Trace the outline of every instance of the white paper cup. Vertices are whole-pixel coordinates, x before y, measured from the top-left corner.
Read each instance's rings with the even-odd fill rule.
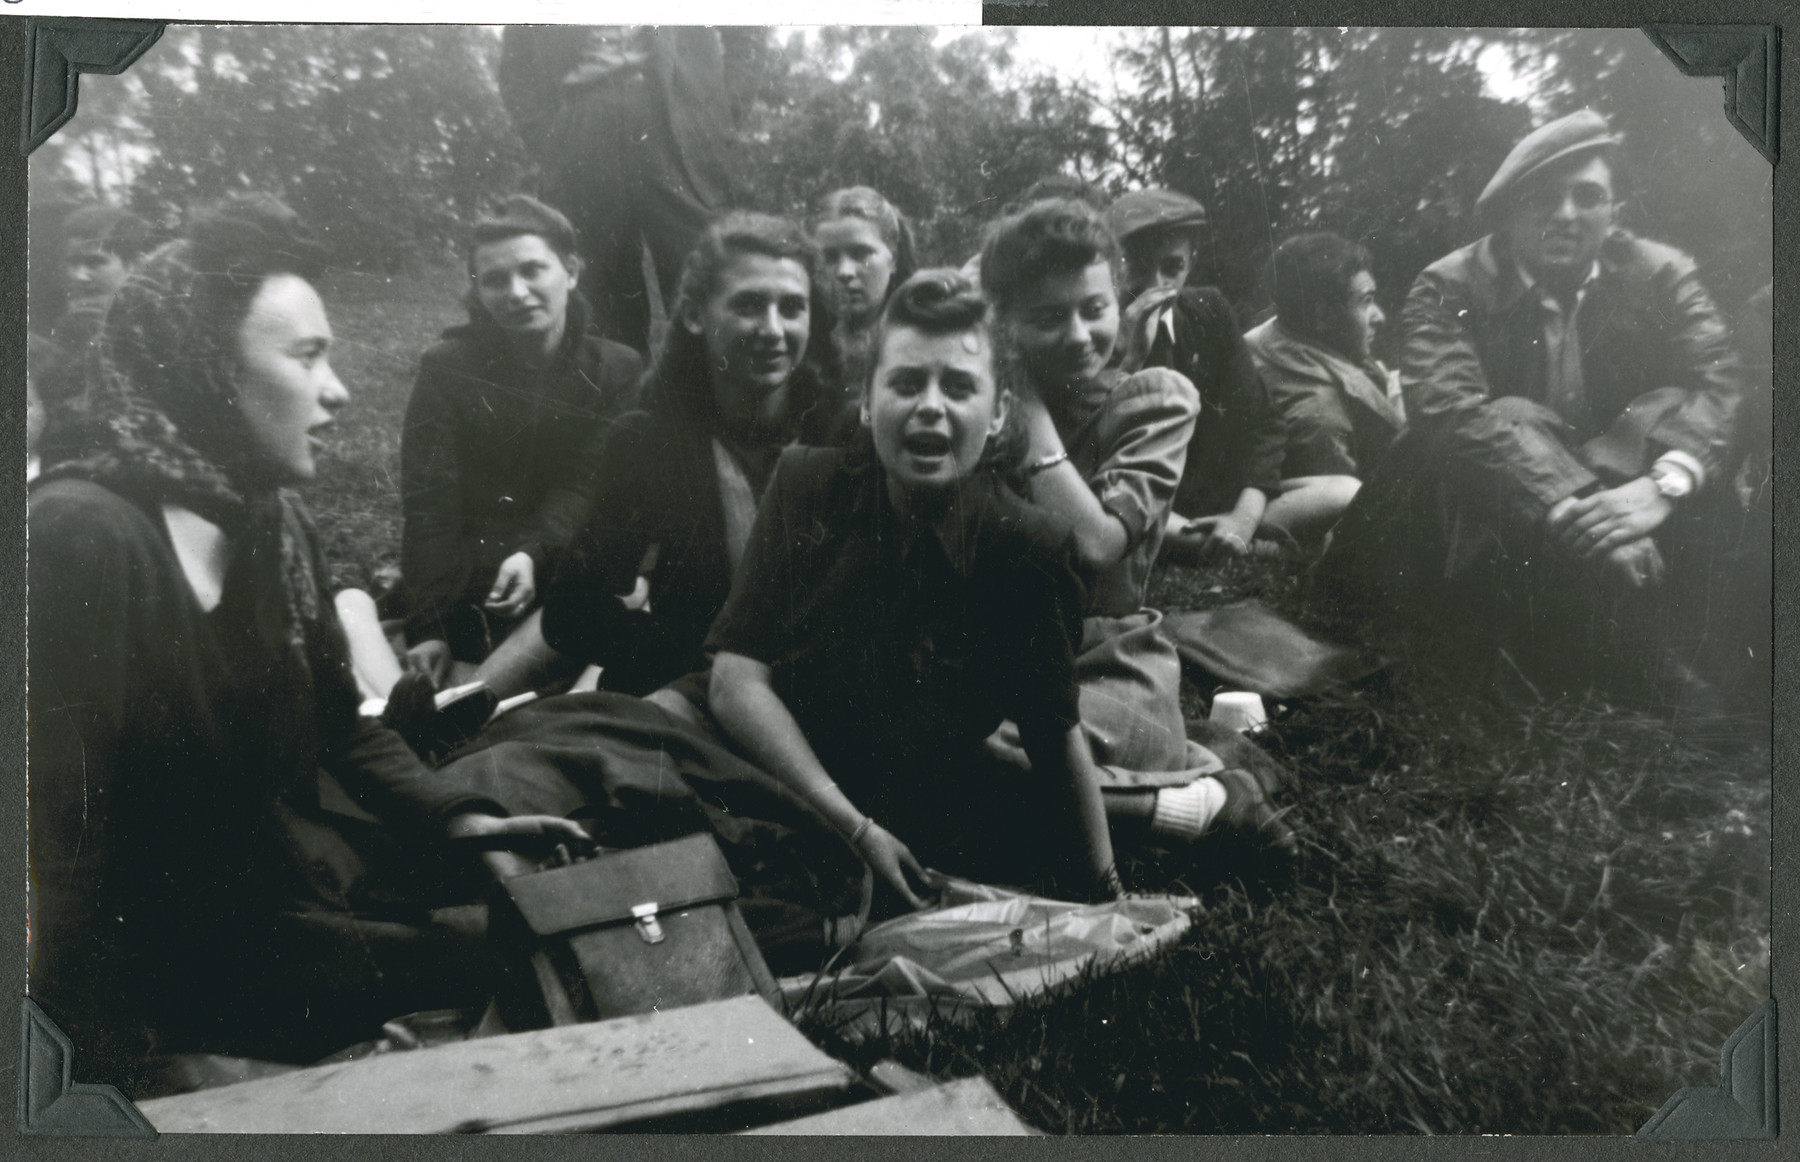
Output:
[[[1267,723],[1267,715],[1261,696],[1253,692],[1221,692],[1214,696],[1210,714],[1210,721],[1237,731],[1246,733],[1259,730]]]

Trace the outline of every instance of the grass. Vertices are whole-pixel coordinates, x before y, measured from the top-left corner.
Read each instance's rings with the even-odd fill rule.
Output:
[[[307,491],[324,540],[334,587],[370,588],[379,569],[398,565],[401,527],[399,445],[403,416],[420,357],[444,328],[467,319],[461,298],[467,278],[459,267],[445,265],[405,276],[385,276],[339,270],[332,273],[320,284],[334,331],[333,365],[352,398],[331,434],[318,470],[320,482]]]
[[[1126,869],[1133,888],[1197,893],[1206,907],[1189,937],[1165,955],[1059,996],[960,1025],[940,1022],[855,1045],[835,1037],[823,1018],[802,1021],[830,1049],[861,1065],[887,1055],[943,1078],[984,1072],[1029,1121],[1051,1132],[1632,1133],[1681,1085],[1715,1085],[1721,1043],[1768,993],[1771,765],[1766,745],[1719,752],[1681,738],[1664,722],[1592,698],[1517,706],[1453,679],[1390,642],[1395,664],[1357,691],[1279,707],[1265,744],[1299,776],[1292,809],[1303,852],[1285,871],[1232,852],[1185,860],[1144,857]],[[444,325],[460,320],[460,274],[452,268],[401,281],[343,275],[323,287],[339,338],[338,368],[354,397],[311,493],[338,582],[365,584],[375,568],[398,559],[398,427],[418,355]],[[1253,595],[1309,625],[1327,624],[1294,567],[1247,561],[1205,573],[1169,567],[1153,578],[1152,602],[1165,610],[1202,608]],[[1210,692],[1188,688],[1184,700],[1195,715]]]

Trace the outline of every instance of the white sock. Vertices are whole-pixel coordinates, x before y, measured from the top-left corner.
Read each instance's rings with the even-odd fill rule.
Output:
[[[1150,824],[1151,833],[1177,838],[1198,839],[1226,803],[1227,794],[1224,786],[1218,779],[1208,776],[1183,786],[1162,788],[1156,794]]]

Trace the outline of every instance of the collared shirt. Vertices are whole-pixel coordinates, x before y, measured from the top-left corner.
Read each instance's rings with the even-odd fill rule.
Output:
[[[1583,380],[1579,331],[1580,308],[1601,270],[1597,260],[1585,276],[1568,308],[1521,264],[1515,262],[1516,273],[1526,288],[1539,302],[1542,312],[1542,340],[1545,351],[1546,389],[1545,403],[1577,428],[1584,430],[1592,426]]]
[[[924,780],[947,778],[1004,719],[1066,732],[1080,720],[1073,663],[1085,597],[1065,544],[1050,540],[1046,518],[991,483],[972,484],[965,496],[964,538],[947,547],[933,531],[903,526],[890,505],[881,466],[867,450],[794,449],[785,454],[765,498],[730,599],[713,627],[706,646],[756,659],[771,668],[771,681],[822,763],[866,811],[865,796],[918,794]]]
[[[1536,297],[1543,309],[1543,337],[1546,361],[1546,403],[1579,430],[1593,428],[1593,419],[1588,405],[1582,368],[1582,353],[1579,333],[1581,309],[1589,290],[1602,273],[1597,259],[1576,291],[1573,304],[1565,314],[1562,302],[1536,279],[1522,264],[1514,263],[1517,274],[1529,293]],[[1657,464],[1674,466],[1686,472],[1696,488],[1704,481],[1704,469],[1698,459],[1681,450],[1671,449],[1658,456]]]

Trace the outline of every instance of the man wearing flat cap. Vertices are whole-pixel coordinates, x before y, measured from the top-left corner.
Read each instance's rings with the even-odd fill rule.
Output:
[[[1707,511],[1724,498],[1742,386],[1730,333],[1686,254],[1619,229],[1615,137],[1601,115],[1586,109],[1543,125],[1516,145],[1478,198],[1476,210],[1494,232],[1425,268],[1402,311],[1402,382],[1410,428],[1340,525],[1334,576],[1362,570],[1375,580],[1387,609],[1413,620],[1441,615],[1483,628],[1513,666],[1538,686],[1576,687],[1597,681],[1700,713],[1716,706],[1716,696],[1674,642],[1707,638]]]
[[[1194,199],[1169,189],[1149,189],[1121,195],[1106,211],[1107,222],[1124,253],[1124,310],[1118,363],[1128,374],[1146,367],[1169,367],[1187,377],[1200,394],[1202,411],[1189,444],[1186,465],[1171,512],[1163,553],[1176,560],[1250,553],[1256,532],[1269,520],[1270,500],[1280,495],[1280,471],[1285,449],[1285,425],[1269,396],[1246,347],[1229,304],[1219,289],[1186,285],[1196,256],[1196,238],[1207,222],[1204,208]]]

